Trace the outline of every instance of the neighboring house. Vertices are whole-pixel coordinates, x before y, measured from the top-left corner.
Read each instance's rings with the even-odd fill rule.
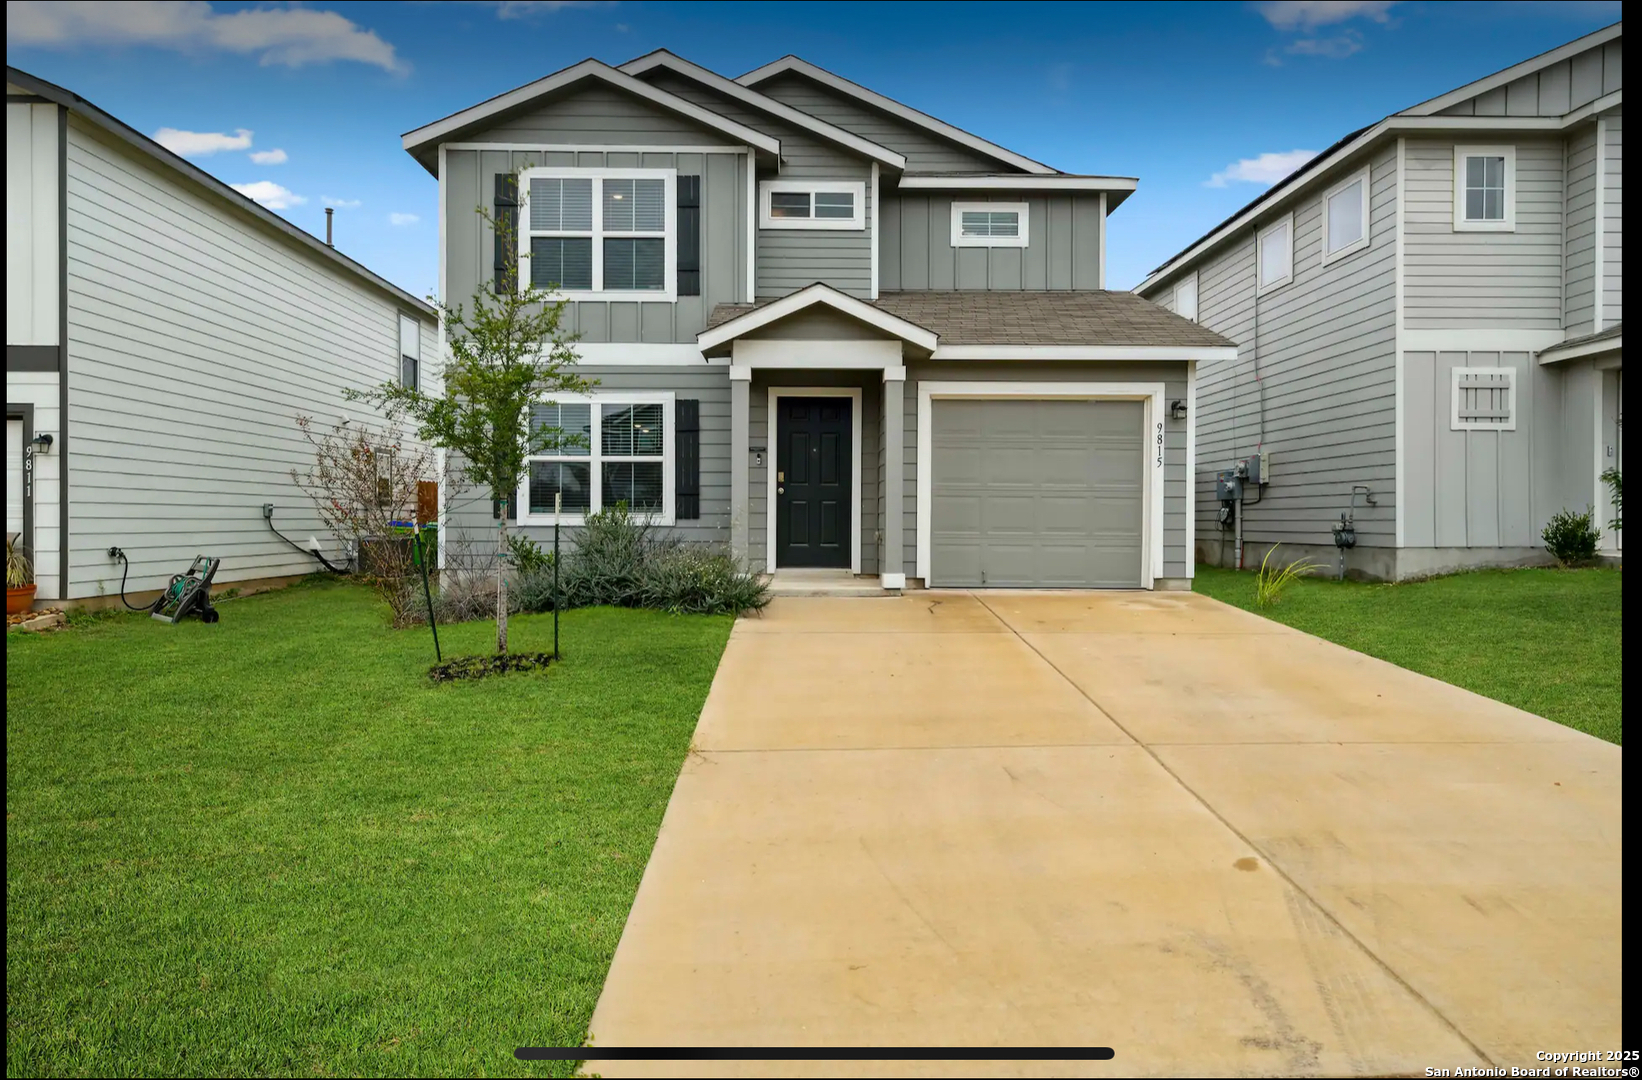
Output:
[[[687,540],[726,543],[756,571],[821,566],[878,578],[881,585],[1183,587],[1191,574],[1191,402],[1196,364],[1234,355],[1226,339],[1128,293],[1104,291],[1106,219],[1136,187],[1133,178],[1067,175],[790,56],[731,81],[661,50],[616,68],[590,59],[406,134],[404,148],[440,181],[441,295],[454,304],[478,291],[554,285],[568,301],[568,329],[580,334],[581,373],[599,381],[589,398],[559,396],[538,410],[544,424],[586,434],[587,448],[535,460],[508,512],[530,536],[545,540],[559,495],[566,524],[622,500]],[[519,223],[517,248],[496,237],[473,209],[478,204]],[[486,498],[451,508],[450,520],[484,527],[495,512]]]
[[[1240,343],[1237,359],[1204,364],[1198,389],[1198,557],[1216,565],[1232,562],[1233,530],[1217,521],[1215,474],[1264,451],[1269,468],[1263,485],[1248,487],[1244,508],[1245,564],[1257,563],[1271,544],[1336,565],[1331,525],[1355,506],[1356,547],[1347,557],[1353,573],[1396,580],[1465,567],[1542,562],[1541,530],[1554,512],[1594,507],[1603,525],[1614,515],[1599,474],[1622,463],[1621,24],[1617,24],[1353,132],[1152,273],[1135,291]],[[1622,537],[1605,528],[1602,548],[1617,554]]]
[[[7,67],[7,531],[20,533],[35,555],[39,602],[86,601],[118,595],[122,566],[107,551],[117,545],[130,557],[129,593],[153,593],[200,553],[222,557],[218,584],[289,577],[315,570],[315,561],[273,535],[261,506],[273,502],[281,528],[305,541],[318,528],[316,515],[289,475],[314,460],[294,421],[303,413],[325,427],[346,413],[368,422],[373,410],[344,402],[341,390],[412,377],[436,365],[436,314],[431,308],[62,87]]]

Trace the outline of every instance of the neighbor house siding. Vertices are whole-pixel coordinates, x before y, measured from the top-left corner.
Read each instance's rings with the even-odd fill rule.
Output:
[[[758,229],[757,235],[755,290],[759,299],[774,298],[819,281],[850,294],[869,299],[871,292],[872,230],[872,192],[870,163],[849,150],[738,103],[677,73],[658,69],[650,80],[654,85],[781,140],[782,159],[780,172],[766,171],[759,179],[816,179],[861,182],[867,199],[863,209],[864,230],[810,230]]]
[[[950,173],[1011,171],[995,160],[942,139],[926,130],[838,94],[801,75],[789,72],[757,84],[756,89],[793,107],[906,156],[908,172]]]
[[[1569,137],[1566,148],[1566,215],[1563,270],[1564,292],[1562,325],[1576,335],[1593,330],[1596,262],[1596,124],[1592,123],[1581,128]]]
[[[1378,505],[1356,510],[1358,544],[1389,547],[1395,544],[1395,315],[1396,147],[1394,143],[1375,150],[1370,171],[1370,246],[1323,266],[1321,201],[1325,191],[1363,166],[1361,160],[1338,170],[1297,201],[1267,216],[1147,292],[1169,298],[1183,273],[1198,272],[1198,322],[1238,343],[1237,360],[1199,362],[1197,387],[1196,534],[1200,552],[1217,562],[1223,538],[1216,514],[1214,475],[1263,448],[1270,453],[1270,482],[1244,504],[1244,538],[1249,545],[1277,543],[1332,545],[1331,526],[1351,505],[1353,485],[1370,487]],[[1256,296],[1255,235],[1291,209],[1294,221],[1293,281]]]
[[[1563,238],[1564,171],[1562,141],[1503,137],[1465,140],[1461,143],[1508,144],[1515,145],[1515,229],[1510,232],[1454,230],[1455,140],[1407,139],[1404,184],[1407,203],[1404,233],[1404,327],[1412,330],[1487,327],[1503,329],[1558,329],[1563,321],[1560,255]]]
[[[917,458],[919,384],[928,381],[1073,382],[1108,383],[1163,383],[1165,402],[1186,397],[1187,375],[1185,363],[1066,362],[1051,364],[1036,362],[1000,363],[909,361],[904,403],[903,555],[908,575],[917,572],[917,480],[919,470],[927,466]],[[1186,466],[1186,423],[1165,417],[1164,500],[1164,566],[1153,570],[1158,577],[1183,578],[1190,576],[1191,557],[1186,544],[1187,485]]]
[[[1622,117],[1617,110],[1603,117],[1604,130],[1603,215],[1601,225],[1601,239],[1603,254],[1603,279],[1601,284],[1603,301],[1602,329],[1622,321]]]
[[[882,205],[880,281],[882,290],[1047,290],[1099,288],[1104,225],[1099,194],[1010,196],[993,193],[886,193]],[[951,240],[952,205],[954,201],[1026,202],[1028,206],[1028,245],[1024,247],[953,247]]]
[[[59,106],[52,104],[7,102],[6,108],[7,126],[6,168],[7,178],[7,298],[6,341],[8,345],[49,346],[59,345]]]
[[[1537,364],[1528,352],[1453,352],[1411,351],[1404,354],[1404,547],[1535,547],[1549,514],[1560,508],[1563,486],[1556,473],[1556,447],[1551,433],[1559,429],[1562,373]],[[1457,367],[1507,367],[1516,372],[1515,430],[1453,430],[1453,369]]]
[[[70,120],[68,153],[68,388],[69,598],[114,594],[120,586],[120,565],[105,554],[115,544],[130,555],[129,591],[160,588],[198,553],[222,557],[218,583],[310,572],[315,563],[273,535],[259,508],[270,501],[278,508],[276,523],[292,536],[327,535],[290,474],[311,464],[314,454],[295,424],[301,414],[328,428],[347,415],[362,423],[379,416],[364,404],[344,402],[343,389],[365,389],[399,377],[399,321],[402,311],[423,318],[421,366],[430,384],[437,367],[437,336],[431,319],[385,290],[368,285],[241,209]]]
[[[730,392],[727,365],[611,366],[579,365],[576,373],[595,381],[593,395],[603,391],[652,391],[672,393],[676,399],[694,399],[699,402],[700,442],[700,518],[678,522],[669,532],[688,542],[727,545],[729,539],[730,507]],[[487,561],[494,548],[492,504],[489,491],[469,490],[447,505],[447,520],[461,536],[454,551]],[[542,545],[552,543],[552,526],[519,525],[519,532]],[[573,543],[580,529],[563,527],[562,542]]]
[[[1569,59],[1550,65],[1503,85],[1440,110],[1439,116],[1559,117],[1621,87],[1622,73],[1622,45],[1618,40],[1585,51]]]
[[[567,305],[562,326],[585,342],[693,343],[714,306],[746,299],[747,155],[740,153],[673,153],[445,150],[445,282],[447,302],[471,307],[475,289],[490,290],[494,275],[494,240],[491,228],[474,210],[481,205],[494,214],[495,175],[535,166],[600,168],[635,167],[676,169],[680,175],[701,175],[701,296],[680,296],[676,302],[572,302]]]

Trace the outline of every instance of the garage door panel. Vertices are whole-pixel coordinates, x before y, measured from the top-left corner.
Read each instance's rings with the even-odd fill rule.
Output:
[[[1140,402],[1010,399],[950,399],[934,401],[931,434],[932,458],[931,583],[937,585],[987,585],[1005,587],[1134,587],[1140,584],[1144,507],[1143,411]]]

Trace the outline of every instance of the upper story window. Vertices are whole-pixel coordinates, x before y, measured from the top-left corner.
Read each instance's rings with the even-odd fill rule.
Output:
[[[555,288],[568,299],[638,299],[673,300],[676,295],[677,232],[676,211],[676,171],[667,169],[540,169],[525,170],[520,179],[521,265],[519,279],[540,288]]]
[[[1029,229],[1029,204],[1022,202],[965,202],[955,201],[952,205],[952,225],[951,244],[955,247],[1024,247],[1028,245]]]
[[[865,228],[865,184],[861,182],[804,180],[771,180],[760,184],[760,227],[767,229],[819,229],[860,230]]]
[[[412,316],[400,315],[399,326],[400,379],[402,385],[411,389],[419,389],[420,323]]]
[[[1369,197],[1370,173],[1365,169],[1327,191],[1323,199],[1324,239],[1322,260],[1324,264],[1367,247],[1369,243]]]
[[[1513,231],[1515,210],[1515,148],[1511,146],[1455,146],[1454,229],[1458,231]]]
[[[1264,292],[1287,284],[1293,280],[1293,219],[1291,214],[1261,230],[1257,236],[1258,292]]]
[[[1194,272],[1182,280],[1176,285],[1173,296],[1173,310],[1176,314],[1196,322],[1198,317],[1198,275]]]

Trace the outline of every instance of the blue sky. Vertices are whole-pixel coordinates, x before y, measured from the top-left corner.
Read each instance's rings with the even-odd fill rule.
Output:
[[[158,133],[226,182],[245,185],[296,224],[322,235],[325,204],[337,205],[338,247],[419,296],[437,281],[436,183],[399,148],[401,133],[590,56],[617,64],[661,46],[730,77],[791,52],[993,141],[1067,171],[1136,175],[1141,187],[1113,217],[1108,249],[1109,285],[1124,289],[1312,153],[1354,128],[1609,24],[1621,16],[1619,2],[1383,2],[1379,0],[1303,0],[1291,3],[631,3],[479,2],[248,4],[194,2],[48,3],[7,0],[8,63],[65,86],[149,135]]]

